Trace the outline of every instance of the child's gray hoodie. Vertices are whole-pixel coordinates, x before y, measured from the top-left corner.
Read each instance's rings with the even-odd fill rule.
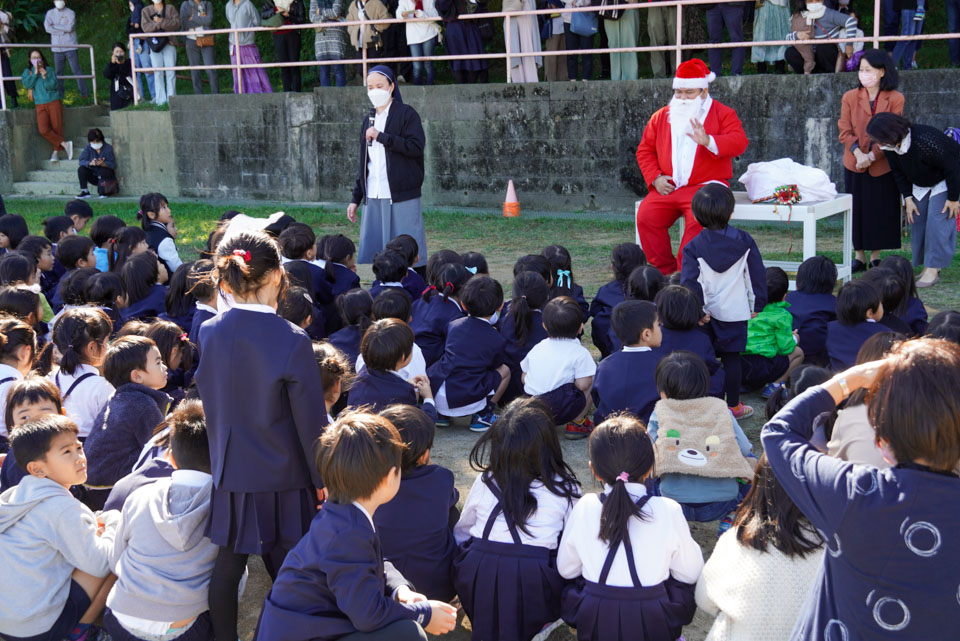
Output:
[[[119,579],[107,597],[107,606],[116,613],[156,622],[173,622],[195,617],[208,609],[208,587],[218,549],[204,533],[209,511],[213,478],[208,474],[190,470],[175,470],[170,479],[163,479],[135,491],[125,501],[110,560],[111,567]]]
[[[72,496],[66,488],[49,479],[28,475],[17,485],[0,494],[0,618],[0,633],[18,637],[28,637],[47,632],[57,620],[68,598],[72,572],[77,569],[97,577],[105,577],[109,572],[108,562],[119,515],[116,511],[105,512],[100,516],[105,528],[101,536],[97,535],[98,526],[95,514]]]

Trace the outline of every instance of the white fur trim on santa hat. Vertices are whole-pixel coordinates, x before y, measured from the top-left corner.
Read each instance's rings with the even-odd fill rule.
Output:
[[[716,79],[716,75],[711,71],[706,77],[694,78],[674,78],[673,83],[673,89],[687,89],[698,88],[702,89],[707,88],[709,84]]]

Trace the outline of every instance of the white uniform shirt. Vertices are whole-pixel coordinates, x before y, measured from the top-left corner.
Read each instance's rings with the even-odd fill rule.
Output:
[[[524,382],[524,392],[530,395],[545,394],[577,379],[594,376],[596,372],[596,363],[588,350],[584,348],[578,339],[562,338],[546,338],[533,347],[521,363],[521,369],[526,375]]]
[[[426,366],[422,351],[415,342],[413,345],[410,364],[396,372],[403,380],[409,380],[417,375],[426,375]],[[358,356],[355,366],[355,370],[358,374],[365,367],[362,354]]]
[[[704,563],[700,546],[693,540],[679,504],[665,497],[652,497],[643,508],[646,520],[631,517],[628,527],[638,577],[644,588],[657,585],[671,576],[682,582],[694,584],[699,577]],[[571,514],[560,544],[557,561],[559,573],[565,578],[571,579],[581,576],[588,581],[598,582],[608,551],[608,545],[599,539],[602,505],[598,494],[589,494],[580,499]],[[620,545],[607,578],[607,585],[621,587],[633,587],[625,554],[625,548]],[[636,500],[645,495],[646,491],[643,483],[626,483],[628,493]]]
[[[542,483],[536,481],[531,486],[531,491],[537,502],[537,508],[527,521],[526,526],[529,534],[518,528],[518,533],[523,544],[553,549],[557,548],[559,536],[572,510],[572,503],[567,499],[554,494],[544,487]],[[471,488],[459,520],[454,529],[454,536],[459,545],[472,537],[481,538],[489,517],[499,501],[482,480],[482,474],[479,474]],[[488,540],[509,543],[514,543],[502,512],[497,518],[489,536]]]
[[[5,415],[7,395],[11,386],[17,381],[22,379],[23,375],[16,368],[4,364],[0,364],[0,380],[11,378],[15,380],[13,380],[0,384],[0,435],[9,436],[9,430],[5,423]]]
[[[61,395],[65,395],[76,379],[88,373],[95,374],[78,384],[67,398],[63,399],[63,408],[67,416],[77,424],[79,436],[85,438],[90,432],[99,414],[108,403],[115,391],[114,387],[103,377],[99,373],[98,369],[86,364],[82,364],[77,367],[72,375],[67,374],[59,369],[48,375],[49,379],[59,386]]]
[[[388,181],[385,148],[380,142],[374,140],[368,148],[367,198],[391,200],[391,193]],[[392,103],[392,100],[383,111],[375,116],[373,125],[379,132],[383,132]]]

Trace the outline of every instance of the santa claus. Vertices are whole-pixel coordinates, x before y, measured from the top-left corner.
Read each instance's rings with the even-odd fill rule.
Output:
[[[703,61],[693,58],[679,65],[673,84],[674,96],[669,105],[655,112],[646,127],[636,153],[637,161],[649,191],[637,210],[637,236],[649,262],[665,275],[680,270],[679,258],[672,251],[668,230],[681,215],[685,218],[685,229],[677,254],[681,254],[683,246],[702,230],[691,212],[691,199],[704,183],[718,182],[728,186],[732,173],[732,158],[743,153],[749,144],[739,119],[733,109],[716,101],[709,95],[708,86],[715,78]]]

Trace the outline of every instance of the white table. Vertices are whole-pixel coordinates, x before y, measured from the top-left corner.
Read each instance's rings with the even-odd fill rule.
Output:
[[[829,201],[811,202],[802,201],[791,206],[767,204],[753,204],[745,192],[734,192],[736,203],[732,221],[803,222],[803,260],[817,255],[817,221],[839,215],[843,215],[843,259],[837,266],[839,279],[845,282],[850,280],[852,275],[852,196],[848,194],[840,194]],[[777,266],[789,272],[795,272],[801,263],[790,261],[764,261],[765,266]],[[682,216],[679,220],[681,237],[683,235],[684,220]],[[789,288],[794,289],[795,285],[792,280]],[[642,201],[636,201],[637,209]],[[638,234],[636,242],[640,244]]]

